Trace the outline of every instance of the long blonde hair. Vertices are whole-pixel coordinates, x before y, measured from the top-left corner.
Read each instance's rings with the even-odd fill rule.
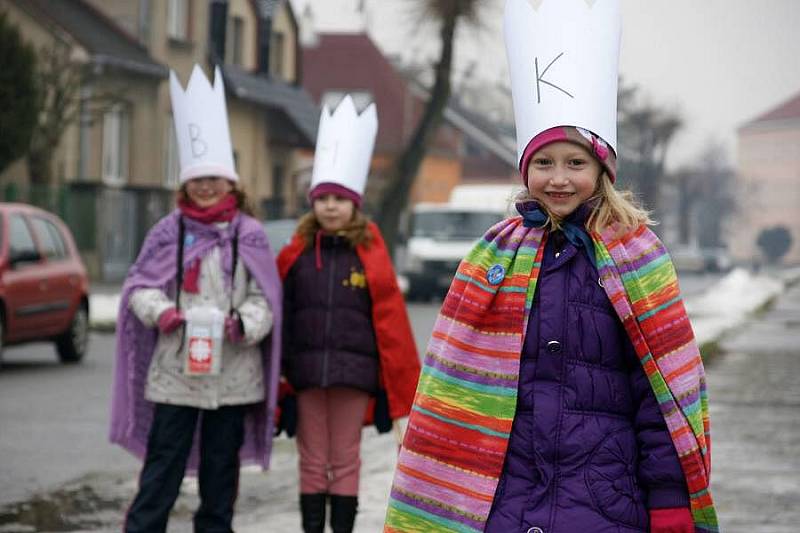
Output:
[[[655,221],[650,218],[650,212],[640,206],[633,193],[628,190],[619,191],[614,186],[606,172],[602,172],[598,179],[596,188],[592,196],[585,202],[592,206],[592,210],[586,222],[586,228],[591,232],[600,233],[610,226],[618,224],[622,232],[630,231],[642,225],[656,225]],[[549,218],[543,227],[553,230],[561,229],[562,218],[552,213],[542,203],[541,208]],[[517,201],[535,200],[527,188],[517,196]]]
[[[369,219],[359,209],[355,207],[352,220],[343,228],[336,233],[345,237],[353,248],[360,245],[369,246],[373,237],[368,228]],[[302,237],[307,249],[314,244],[317,232],[321,230],[321,226],[312,209],[300,218],[298,222],[296,233]]]

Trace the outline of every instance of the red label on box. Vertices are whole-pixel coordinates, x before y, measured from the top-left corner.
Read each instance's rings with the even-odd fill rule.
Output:
[[[188,352],[188,372],[198,374],[205,374],[210,373],[212,366],[212,339],[208,337],[192,337],[189,339]]]

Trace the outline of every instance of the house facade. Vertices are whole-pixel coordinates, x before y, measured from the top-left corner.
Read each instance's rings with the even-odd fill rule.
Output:
[[[283,183],[295,170],[294,150],[314,146],[318,109],[299,85],[298,50],[298,28],[289,2],[273,0],[176,0],[133,2],[122,0],[86,0],[126,29],[157,60],[171,67],[185,85],[194,64],[201,64],[210,78],[214,66],[220,66],[225,80],[234,157],[242,183],[262,216],[280,216],[293,205],[295,199],[284,194],[288,189]],[[149,179],[174,188],[177,181],[177,155],[171,115],[168,83],[160,86],[156,105],[160,119],[153,127],[154,134],[161,137],[161,172]]]
[[[174,205],[172,200],[178,185],[178,154],[171,113],[168,74],[172,68],[185,86],[194,64],[200,64],[210,77],[219,65],[225,81],[234,158],[242,184],[259,216],[277,218],[293,212],[299,203],[288,183],[297,175],[299,165],[306,164],[297,151],[314,148],[319,109],[300,85],[298,27],[288,0],[146,0],[134,2],[122,0],[0,0],[0,8],[38,50],[56,48],[69,58],[69,66],[82,74],[76,96],[78,111],[61,136],[52,159],[53,176],[49,183],[36,184],[24,159],[16,162],[0,176],[0,186],[33,191],[37,186],[58,189],[60,201],[42,202],[23,194],[4,196],[42,204],[60,213],[71,227],[94,279],[115,280],[125,275],[148,228]]]
[[[734,259],[743,262],[763,262],[764,258],[757,243],[762,231],[770,228],[785,227],[791,236],[791,246],[782,259],[783,264],[800,264],[800,93],[792,98],[744,125],[738,130],[737,175],[738,198],[745,199],[728,231],[729,248]]]

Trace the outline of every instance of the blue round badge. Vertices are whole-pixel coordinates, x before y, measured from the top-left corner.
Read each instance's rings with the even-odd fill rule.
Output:
[[[487,272],[486,278],[488,282],[493,285],[497,285],[501,283],[505,276],[506,271],[504,267],[499,264],[494,264]]]
[[[190,233],[191,234],[186,234],[184,238],[184,247],[188,248],[192,246],[195,240],[195,236],[194,235]]]

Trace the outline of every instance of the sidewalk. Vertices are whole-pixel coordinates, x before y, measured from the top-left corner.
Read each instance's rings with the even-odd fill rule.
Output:
[[[89,288],[90,292],[89,299],[89,317],[90,327],[95,330],[104,331],[114,331],[121,290],[123,283],[91,282]]]
[[[750,320],[745,327],[723,340],[724,356],[714,360],[707,369],[712,426],[712,487],[723,532],[793,533],[800,530],[800,400],[800,302],[800,285],[795,285],[783,293],[773,307],[765,313]]]

